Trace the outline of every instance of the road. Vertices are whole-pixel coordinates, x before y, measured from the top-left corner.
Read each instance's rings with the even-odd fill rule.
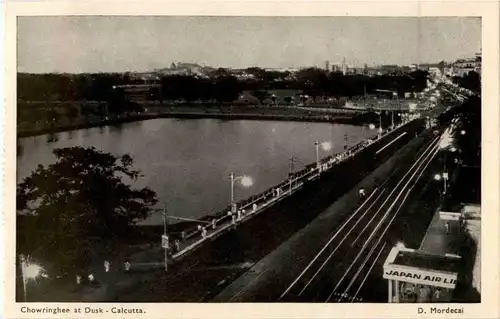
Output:
[[[425,233],[425,228],[432,215],[432,206],[437,204],[439,193],[434,189],[429,198],[429,206],[420,213],[416,205],[424,190],[429,188],[430,172],[434,171],[439,163],[436,158],[439,137],[429,132],[409,146],[406,155],[400,158],[397,163],[391,163],[392,170],[387,170],[387,177],[374,186],[364,202],[354,206],[341,222],[334,222],[333,217],[338,215],[335,210],[347,210],[346,207],[330,207],[331,212],[318,217],[318,222],[312,223],[277,250],[265,258],[216,297],[215,302],[270,302],[274,301],[289,302],[350,302],[361,301],[368,302],[387,301],[386,283],[381,279],[382,265],[389,251],[398,239],[403,239],[406,244],[416,245],[420,234]]]

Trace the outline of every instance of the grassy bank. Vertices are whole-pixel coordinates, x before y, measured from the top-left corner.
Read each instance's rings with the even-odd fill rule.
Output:
[[[165,107],[165,106],[152,105],[145,112],[114,116],[108,116],[102,117],[92,116],[80,117],[72,121],[63,118],[56,123],[51,123],[47,122],[36,125],[31,125],[24,123],[19,123],[17,135],[19,138],[39,135],[55,133],[66,131],[119,124],[146,120],[158,118],[183,118],[188,119],[213,118],[227,120],[239,120],[243,119],[250,120],[291,121],[324,122],[361,125],[373,119],[366,114],[353,112],[339,113],[334,113],[319,109],[317,110],[308,110],[289,107],[228,107],[184,106]]]

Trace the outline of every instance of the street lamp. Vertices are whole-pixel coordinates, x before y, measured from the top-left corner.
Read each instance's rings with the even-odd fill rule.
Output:
[[[29,261],[29,257],[20,254],[21,272],[23,287],[24,301],[27,302],[27,284],[29,280],[35,280],[41,276],[45,276],[43,267],[35,263]]]
[[[241,186],[245,187],[246,188],[251,187],[253,184],[253,179],[249,176],[245,175],[237,176],[233,173],[230,174],[231,188],[231,206],[234,211],[236,207],[234,201],[234,186],[236,182],[239,182]]]
[[[380,137],[382,133],[382,121],[381,112],[377,112],[375,113],[379,115],[379,126],[378,130],[379,136]]]
[[[305,163],[298,159],[299,158],[293,157],[291,158],[290,159],[290,165],[289,182],[289,186],[290,190],[289,191],[291,195],[292,191],[293,175],[294,171],[294,163],[297,162],[301,163],[301,164],[305,165]]]
[[[445,149],[451,146],[452,146],[453,141],[453,137],[450,135],[448,131],[445,131],[441,138],[439,145],[440,150],[441,149]]]
[[[443,189],[443,194],[446,194],[447,192],[447,187],[448,173],[446,172],[441,173],[443,174],[436,174],[434,175],[434,179],[437,181],[443,180],[444,190]]]
[[[167,210],[166,205],[164,205],[163,214],[162,213],[164,230],[162,237],[162,247],[164,250],[164,267],[166,273],[168,270],[168,256],[169,242],[169,238],[167,232],[167,222],[168,224],[167,217]]]
[[[327,141],[323,142],[319,142],[318,140],[315,141],[316,155],[316,162],[318,166],[320,162],[319,152],[320,146],[322,150],[327,152],[331,150],[332,149],[332,145],[331,142]]]

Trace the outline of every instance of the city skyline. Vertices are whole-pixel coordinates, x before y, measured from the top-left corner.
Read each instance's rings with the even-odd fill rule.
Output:
[[[266,68],[299,68],[313,66],[324,67],[326,60],[332,65],[341,63],[345,59],[346,63],[356,67],[392,64],[401,65],[450,61],[472,56],[481,50],[481,19],[459,17],[414,18],[384,17],[172,17],[122,17],[89,16],[85,17],[19,17],[18,22],[18,72],[42,73],[145,72],[167,67],[173,62],[187,62],[216,67],[223,67],[240,69],[255,66]]]

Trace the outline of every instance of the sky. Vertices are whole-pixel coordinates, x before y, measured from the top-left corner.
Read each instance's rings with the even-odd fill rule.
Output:
[[[186,17],[161,16],[155,17],[119,16],[56,16],[50,17],[18,17],[18,71],[36,73],[65,73],[147,71],[170,66],[172,62],[187,62],[216,67],[244,68],[254,66],[269,68],[293,68],[313,66],[324,67],[326,60],[338,65],[345,59],[346,63],[356,66],[390,64],[406,65],[414,63],[449,61],[472,56],[481,49],[481,19],[472,17],[428,17],[422,18],[400,17]]]

